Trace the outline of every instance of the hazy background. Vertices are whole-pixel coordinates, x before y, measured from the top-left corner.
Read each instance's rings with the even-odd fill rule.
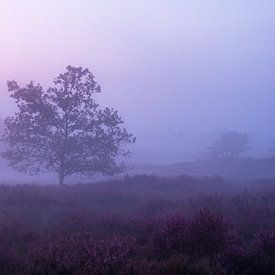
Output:
[[[104,105],[109,105],[118,109],[130,131],[137,135],[137,144],[133,147],[132,161],[138,162],[166,163],[198,158],[219,134],[227,130],[241,131],[249,133],[252,145],[249,155],[256,157],[268,155],[272,141],[275,137],[275,2],[271,0],[232,0],[228,1],[218,0],[129,0],[50,0],[46,1],[28,0],[1,0],[0,5],[0,37],[1,41],[0,54],[0,116],[5,116],[14,111],[14,106],[7,97],[6,80],[15,79],[24,84],[32,79],[46,86],[50,84],[52,79],[69,65],[89,67],[102,87],[102,93],[98,100]]]

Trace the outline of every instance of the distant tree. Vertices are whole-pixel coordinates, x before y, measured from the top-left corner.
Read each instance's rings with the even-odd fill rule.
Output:
[[[3,133],[4,129],[4,122],[2,118],[0,116],[0,135]],[[0,140],[0,142],[1,142],[1,141]]]
[[[124,145],[135,142],[135,138],[122,127],[123,121],[117,111],[108,108],[100,109],[94,98],[94,94],[101,91],[100,86],[95,82],[93,74],[87,69],[68,66],[66,72],[58,76],[54,81],[54,86],[44,90],[41,85],[31,82],[24,87],[19,87],[16,81],[8,81],[8,88],[12,98],[16,101],[18,109],[14,116],[8,117],[5,121],[5,129],[3,140],[6,146],[3,157],[7,159],[10,165],[17,169],[36,174],[42,172],[56,172],[59,177],[59,184],[63,185],[65,177],[74,174],[84,174],[89,175],[98,174],[111,175],[121,172],[126,166],[122,163],[117,161],[117,155],[125,155],[129,152]]]
[[[243,153],[247,151],[249,147],[249,143],[248,139],[247,134],[243,134],[236,132],[226,132],[228,133],[224,133],[217,141],[216,140],[213,146],[209,148],[211,158],[236,158],[240,157]]]
[[[4,122],[2,118],[0,116],[0,138],[3,134],[4,130]],[[1,137],[0,140],[0,152],[2,151],[3,146],[3,142],[1,141]],[[2,162],[3,159],[0,153],[0,163],[1,162]]]

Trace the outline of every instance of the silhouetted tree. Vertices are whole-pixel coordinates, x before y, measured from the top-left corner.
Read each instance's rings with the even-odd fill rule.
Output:
[[[68,66],[66,72],[58,76],[54,81],[54,86],[45,90],[38,84],[31,82],[24,87],[19,87],[16,81],[8,81],[8,88],[12,98],[16,101],[18,109],[14,116],[8,117],[5,121],[5,131],[3,138],[7,148],[2,155],[8,160],[10,165],[20,170],[36,173],[52,171],[58,173],[60,186],[64,183],[65,177],[74,174],[81,174],[92,175],[98,173],[109,175],[121,172],[125,167],[123,163],[118,163],[116,157],[121,154],[125,155],[129,152],[123,145],[135,142],[135,138],[120,126],[123,122],[117,111],[108,108],[100,109],[94,98],[94,94],[101,91],[100,86],[95,82],[93,74],[87,69]]]
[[[247,134],[243,134],[235,132],[229,132],[225,133],[215,142],[213,146],[209,148],[210,152],[210,156],[213,158],[237,158],[241,156],[244,152],[248,150],[249,146],[249,143],[248,139]]]
[[[2,118],[0,116],[0,136],[2,136],[4,131],[4,122]],[[1,139],[0,140],[0,151],[4,150],[3,149],[3,143]],[[0,156],[0,163],[1,163],[3,159],[2,158],[1,154]]]

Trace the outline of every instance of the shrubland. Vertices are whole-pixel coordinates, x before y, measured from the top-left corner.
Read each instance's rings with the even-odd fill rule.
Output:
[[[0,186],[0,266],[1,274],[275,274],[275,181],[272,179],[236,182],[228,181],[218,177],[194,178],[185,176],[160,178],[154,175],[126,177],[121,180],[112,180],[105,182],[59,186],[51,185],[32,185]]]

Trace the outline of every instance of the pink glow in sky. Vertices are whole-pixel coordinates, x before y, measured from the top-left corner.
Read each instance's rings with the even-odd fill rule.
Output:
[[[269,130],[268,118],[275,117],[274,105],[275,99],[275,19],[275,1],[266,1],[174,0],[170,1],[158,0],[50,0],[46,1],[28,0],[2,0],[0,4],[0,37],[1,41],[0,54],[1,65],[0,70],[0,115],[4,116],[15,108],[9,102],[6,90],[6,79],[17,79],[22,85],[32,79],[46,85],[69,64],[89,67],[103,88],[101,101],[118,108],[132,128],[138,131],[151,128],[162,129],[169,127],[177,127],[183,131],[188,130],[200,131],[227,128],[253,130],[256,124]]]

